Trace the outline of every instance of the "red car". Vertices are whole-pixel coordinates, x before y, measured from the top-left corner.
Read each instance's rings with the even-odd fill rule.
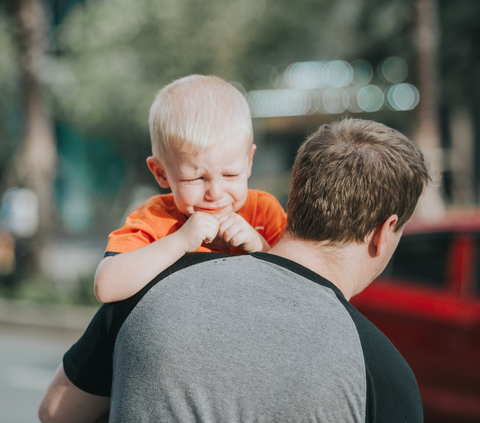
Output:
[[[449,212],[439,220],[422,221],[417,218],[410,221],[405,228],[404,234],[394,255],[382,275],[362,293],[352,299],[352,303],[388,337],[402,354],[416,375],[422,397],[426,422],[480,422],[480,212]]]

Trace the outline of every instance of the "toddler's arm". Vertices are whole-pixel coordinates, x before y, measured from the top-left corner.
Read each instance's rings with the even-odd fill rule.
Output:
[[[241,247],[246,252],[254,252],[261,251],[265,252],[269,250],[270,246],[263,236],[258,233],[243,217],[236,213],[232,212],[222,216],[219,220],[219,227],[218,236],[226,243],[233,247]]]
[[[95,294],[98,300],[104,303],[118,301],[128,298],[139,291],[156,276],[183,256],[185,253],[195,251],[203,242],[207,243],[212,241],[218,233],[219,223],[215,217],[205,213],[199,212],[193,214],[179,230],[146,246],[130,252],[104,258],[98,266],[95,276]]]

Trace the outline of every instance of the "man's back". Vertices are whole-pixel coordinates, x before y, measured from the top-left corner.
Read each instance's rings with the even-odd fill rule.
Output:
[[[233,257],[194,254],[176,264],[172,274],[165,273],[139,298],[132,299],[136,306],[112,326],[120,326],[114,348],[114,373],[111,412],[111,421],[120,422],[160,421],[167,422],[304,422],[422,421],[422,412],[416,382],[409,368],[391,344],[347,302],[335,286],[309,270],[291,261],[269,254]],[[185,262],[194,260],[199,264],[183,268]]]

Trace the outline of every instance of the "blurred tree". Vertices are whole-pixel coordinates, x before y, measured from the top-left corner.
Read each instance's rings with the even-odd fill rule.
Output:
[[[0,97],[0,193],[6,188],[5,183],[5,179],[8,165],[14,149],[16,140],[14,134],[20,126],[19,121],[19,73],[20,66],[14,36],[14,24],[4,5],[0,5],[0,90],[2,94]]]
[[[142,0],[131,2],[113,0],[79,5],[69,14],[57,33],[57,42],[59,57],[51,82],[57,96],[59,117],[91,133],[113,137],[121,144],[125,152],[132,152],[138,142],[148,140],[148,110],[156,91],[173,79],[193,72],[202,73],[214,72],[228,74],[232,79],[237,76],[235,71],[236,57],[243,44],[241,33],[246,31],[245,25],[258,9],[257,2],[251,2],[254,7],[245,18],[244,13],[234,13],[235,6],[239,7],[248,0],[239,0],[225,8],[222,2],[209,1],[200,3],[192,1],[180,2],[165,0],[157,2]]]
[[[215,73],[228,80],[240,82],[246,88],[274,88],[275,71],[281,72],[286,66],[296,61],[341,59],[350,60],[361,58],[371,60],[374,66],[383,58],[394,55],[400,56],[412,65],[414,54],[412,35],[414,0],[341,0],[334,2],[323,0],[302,0],[293,6],[288,0],[207,0],[200,3],[193,0],[141,0],[135,1],[115,0],[80,3],[72,9],[58,29],[56,36],[58,59],[49,73],[57,101],[57,113],[60,118],[90,133],[114,138],[124,151],[135,154],[132,140],[148,142],[147,119],[149,107],[157,90],[173,79],[192,73]]]
[[[440,69],[442,80],[440,96],[447,135],[449,134],[451,151],[452,199],[455,203],[465,205],[478,204],[480,197],[480,121],[478,117],[480,113],[480,80],[478,76],[480,72],[480,51],[477,40],[480,39],[480,23],[478,19],[480,12],[480,2],[474,2],[467,0],[461,0],[454,2],[439,0],[441,29]]]
[[[24,112],[21,126],[23,130],[17,134],[24,140],[18,144],[5,174],[4,185],[9,186],[18,186],[32,189],[37,196],[39,204],[39,228],[35,236],[33,252],[35,267],[39,267],[39,252],[52,228],[53,222],[53,211],[55,203],[53,196],[53,185],[55,178],[57,156],[55,141],[50,118],[44,98],[41,82],[42,63],[45,62],[45,56],[48,45],[48,26],[42,0],[14,0],[9,5],[16,21],[16,40],[19,56],[20,82],[22,89],[20,93],[22,101],[21,108]]]
[[[332,2],[324,0],[303,0],[294,6],[286,0],[207,0],[200,3],[192,0],[177,1],[169,0],[140,0],[136,1],[110,0],[78,4],[67,16],[56,32],[57,59],[50,75],[57,102],[57,113],[60,118],[92,134],[113,137],[126,156],[135,158],[137,142],[148,142],[148,110],[156,91],[173,79],[192,73],[213,73],[240,83],[248,90],[254,88],[273,88],[271,75],[258,79],[258,70],[264,65],[272,65],[280,70],[294,61],[357,58],[363,53],[359,47],[358,32],[354,31],[363,2],[351,0]],[[368,38],[362,40],[366,46]]]
[[[416,127],[413,137],[422,149],[431,171],[434,179],[438,180],[444,170],[443,153],[441,146],[441,141],[439,119],[440,106],[439,99],[439,62],[438,58],[440,42],[439,20],[437,0],[416,0],[415,28],[414,35],[416,50],[417,85],[420,93],[420,101],[416,111]],[[428,217],[442,214],[445,207],[440,184],[437,182],[428,186],[419,203],[418,211]]]
[[[441,26],[441,39],[440,60],[442,80],[442,102],[446,104],[453,102],[457,104],[466,104],[478,107],[480,100],[480,80],[478,76],[480,72],[480,50],[477,45],[480,38],[480,23],[478,19],[480,12],[480,2],[472,2],[468,0],[460,0],[456,2],[445,0],[438,0]]]

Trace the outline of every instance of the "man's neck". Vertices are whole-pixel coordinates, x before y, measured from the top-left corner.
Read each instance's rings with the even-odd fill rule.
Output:
[[[360,244],[354,243],[344,246],[332,246],[322,243],[317,243],[293,238],[286,232],[278,243],[270,249],[269,253],[283,257],[296,262],[313,271],[336,285],[348,300],[363,288],[368,282],[358,279],[363,275],[367,274],[364,266],[367,260],[364,260],[365,248]]]

